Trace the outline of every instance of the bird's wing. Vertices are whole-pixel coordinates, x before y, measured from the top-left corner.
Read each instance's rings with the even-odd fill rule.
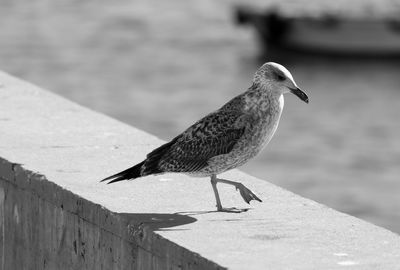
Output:
[[[165,144],[148,154],[145,164],[145,170],[153,171],[157,169],[161,172],[194,172],[206,167],[209,159],[216,156],[229,153],[244,133],[250,116],[237,111],[218,111],[208,115],[194,124],[185,131],[170,142]]]

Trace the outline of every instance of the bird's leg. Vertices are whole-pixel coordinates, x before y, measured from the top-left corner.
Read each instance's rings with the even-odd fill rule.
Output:
[[[249,204],[251,200],[256,200],[260,202],[262,202],[263,201],[259,198],[250,190],[241,183],[233,181],[222,179],[216,178],[215,176],[215,182],[217,183],[219,182],[235,186],[236,189],[239,190],[241,195],[245,202]]]
[[[212,175],[211,178],[211,183],[214,193],[216,201],[217,210],[220,211],[223,209],[222,206],[219,195],[217,187],[216,175]]]
[[[218,191],[217,186],[217,182],[222,179],[219,179],[215,176],[217,175],[212,175],[211,178],[211,183],[214,193],[216,201],[217,211],[220,212],[240,213],[249,210],[247,209],[227,208],[223,208],[221,202]],[[254,193],[253,195],[255,196]],[[240,184],[239,182],[238,184]]]

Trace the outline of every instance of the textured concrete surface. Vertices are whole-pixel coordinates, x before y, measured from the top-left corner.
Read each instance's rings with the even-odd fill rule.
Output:
[[[238,171],[227,172],[223,177],[243,182],[265,202],[252,204],[249,211],[240,214],[216,213],[212,190],[208,179],[192,178],[182,175],[168,175],[149,177],[115,185],[99,184],[99,179],[139,162],[149,150],[163,143],[155,137],[89,110],[5,74],[0,74],[0,158],[0,210],[1,264],[4,270],[13,262],[25,266],[21,256],[28,255],[25,261],[44,266],[44,258],[53,266],[58,264],[75,269],[96,269],[93,263],[102,269],[125,269],[128,265],[135,269],[163,269],[167,265],[174,269],[215,269],[219,266],[231,269],[398,269],[400,260],[400,237],[392,232],[336,211]],[[220,186],[224,206],[248,207],[232,187]],[[112,214],[107,209],[122,215]]]

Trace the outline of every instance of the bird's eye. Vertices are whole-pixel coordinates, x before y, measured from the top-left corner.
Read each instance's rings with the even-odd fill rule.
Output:
[[[283,81],[287,78],[282,73],[274,71],[273,74],[275,77],[277,81]]]
[[[285,76],[278,74],[277,77],[278,81],[284,81],[285,80]]]

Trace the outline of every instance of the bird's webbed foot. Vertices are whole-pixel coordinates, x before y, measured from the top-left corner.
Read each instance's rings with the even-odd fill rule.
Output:
[[[229,208],[227,208],[221,207],[217,209],[218,212],[235,213],[240,213],[245,212],[249,210],[249,208],[245,208],[241,209],[233,207]]]
[[[260,202],[262,202],[262,200],[258,197],[249,189],[247,187],[240,183],[239,182],[236,186],[235,184],[236,189],[239,190],[240,194],[241,195],[245,202],[249,204],[251,200],[256,200]]]
[[[249,189],[241,183],[224,179],[216,178],[216,181],[219,182],[227,184],[232,185],[237,189],[235,190],[239,190],[240,194],[245,202],[249,204],[251,200],[256,200],[260,202],[262,202],[262,200],[258,197]]]

